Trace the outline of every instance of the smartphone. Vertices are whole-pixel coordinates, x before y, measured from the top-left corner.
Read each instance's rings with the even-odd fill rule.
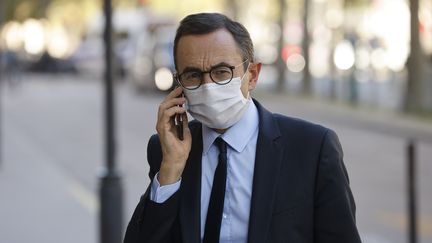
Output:
[[[183,136],[183,118],[182,114],[176,114],[174,117],[174,122],[177,132],[177,133],[179,140],[183,140],[184,139]],[[179,97],[184,97],[184,96],[183,92]],[[178,106],[181,107],[181,105]]]

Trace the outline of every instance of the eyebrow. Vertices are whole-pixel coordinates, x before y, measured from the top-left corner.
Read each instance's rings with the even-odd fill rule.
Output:
[[[204,71],[196,67],[190,66],[186,66],[188,67],[184,68],[182,73],[194,71],[198,71],[200,72]],[[230,67],[234,65],[232,65],[225,62],[220,62],[220,63],[210,66],[210,69],[207,70],[210,70],[216,67],[225,66],[226,66]]]

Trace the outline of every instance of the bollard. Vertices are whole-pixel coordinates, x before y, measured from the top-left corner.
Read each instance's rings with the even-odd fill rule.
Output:
[[[407,178],[408,200],[408,231],[409,243],[417,243],[417,209],[416,204],[417,206],[416,197],[416,170],[415,141],[412,139],[408,141],[407,150]]]

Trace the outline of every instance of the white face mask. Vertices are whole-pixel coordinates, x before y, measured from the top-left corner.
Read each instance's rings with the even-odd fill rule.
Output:
[[[250,101],[248,93],[248,98],[245,98],[242,93],[240,88],[244,77],[239,77],[233,78],[227,85],[221,85],[214,83],[209,83],[201,85],[197,90],[191,90],[183,89],[187,100],[187,110],[194,118],[210,128],[219,129],[225,129],[230,127],[240,120],[247,109]]]

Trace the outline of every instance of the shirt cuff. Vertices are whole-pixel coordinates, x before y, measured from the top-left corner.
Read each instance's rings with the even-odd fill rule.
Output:
[[[163,203],[168,199],[176,192],[177,192],[180,187],[181,181],[181,179],[175,183],[163,186],[160,186],[160,184],[158,180],[158,177],[159,171],[155,176],[152,182],[150,196],[150,200],[157,203]]]

